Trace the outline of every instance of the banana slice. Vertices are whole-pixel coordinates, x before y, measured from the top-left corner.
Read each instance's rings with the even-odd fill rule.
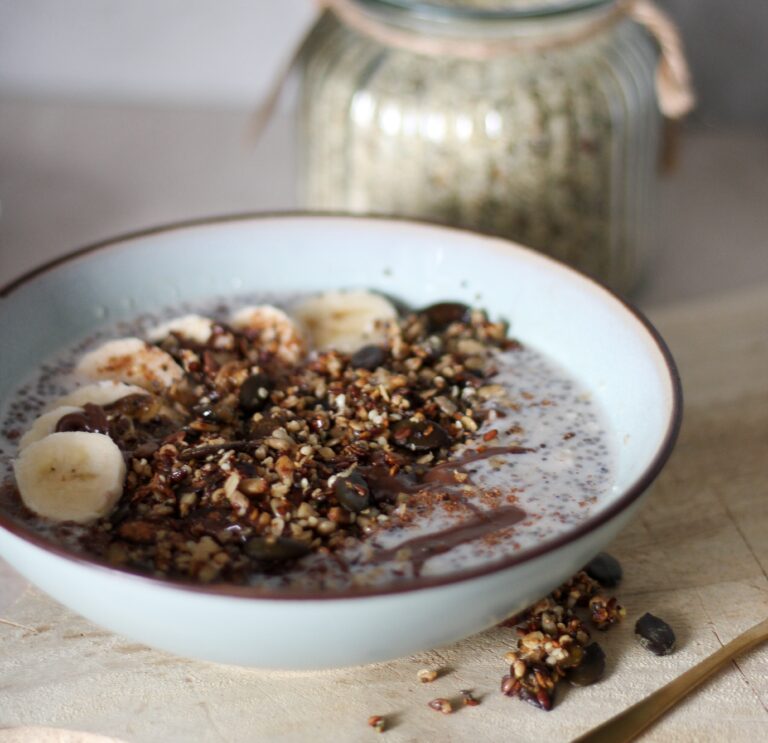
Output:
[[[382,342],[386,336],[382,323],[377,322],[393,320],[397,314],[393,305],[381,295],[362,290],[328,292],[308,299],[296,309],[294,314],[307,330],[313,342],[314,347],[321,350],[334,349],[351,354],[364,345]]]
[[[147,337],[151,342],[159,342],[172,333],[176,333],[181,336],[200,344],[206,344],[211,336],[214,323],[210,318],[195,314],[188,314],[161,324],[148,332]]]
[[[14,462],[14,471],[21,498],[27,507],[41,516],[60,521],[69,520],[83,523],[107,515],[120,499],[126,474],[126,468],[122,453],[113,440],[104,434],[81,432],[57,432],[29,445]]]
[[[137,386],[109,380],[99,382],[79,387],[71,393],[60,398],[46,408],[49,412],[63,406],[82,406],[88,403],[103,406],[107,406],[127,396],[136,394],[147,395],[147,390]]]
[[[258,336],[258,344],[287,363],[294,364],[298,362],[304,354],[305,346],[301,331],[295,322],[283,311],[276,307],[269,305],[247,306],[233,313],[230,318],[230,325],[237,330],[246,331],[251,331]]]
[[[77,366],[77,371],[92,379],[110,379],[138,385],[146,390],[159,391],[182,379],[184,375],[183,370],[167,352],[138,338],[122,338],[107,342],[98,348],[84,355]]]
[[[83,408],[71,405],[66,405],[57,407],[50,411],[43,414],[36,419],[28,431],[21,438],[19,444],[19,451],[21,452],[30,445],[54,432],[59,420],[66,415],[73,413],[78,413],[83,412]]]

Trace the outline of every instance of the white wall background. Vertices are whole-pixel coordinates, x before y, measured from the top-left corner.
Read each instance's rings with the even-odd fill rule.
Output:
[[[0,0],[0,95],[233,107],[251,107],[263,94],[314,18],[315,10],[312,0]]]
[[[262,95],[315,16],[314,0],[0,0],[0,97],[7,95],[250,108]],[[696,118],[706,123],[768,125],[768,0],[657,0],[680,23],[694,71],[700,102]]]

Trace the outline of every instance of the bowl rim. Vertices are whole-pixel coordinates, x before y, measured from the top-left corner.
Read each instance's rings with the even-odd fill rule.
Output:
[[[99,558],[73,552],[44,538],[0,509],[0,528],[29,544],[70,562],[159,589],[168,588],[193,594],[265,601],[313,601],[346,600],[379,597],[453,585],[504,571],[556,551],[588,535],[620,514],[640,498],[660,473],[670,456],[678,437],[682,421],[682,386],[678,368],[666,343],[652,323],[637,307],[601,282],[557,259],[505,238],[429,221],[374,214],[351,214],[346,212],[295,210],[274,210],[218,215],[171,222],[110,237],[68,252],[31,269],[0,288],[0,301],[27,284],[61,266],[123,245],[133,240],[186,229],[237,223],[299,219],[336,220],[395,223],[407,227],[417,226],[458,234],[493,245],[502,250],[514,249],[563,270],[613,299],[641,325],[659,351],[669,377],[671,392],[671,405],[667,427],[654,455],[641,475],[609,506],[570,529],[539,544],[484,565],[444,575],[423,577],[400,584],[375,587],[352,587],[344,589],[306,590],[220,583],[204,584],[173,578],[153,576],[133,569],[119,568]]]

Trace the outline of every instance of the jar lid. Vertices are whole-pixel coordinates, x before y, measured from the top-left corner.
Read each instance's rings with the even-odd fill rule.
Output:
[[[598,6],[608,4],[616,0],[373,0],[367,0],[368,4],[388,5],[394,9],[405,10],[424,16],[450,15],[459,18],[475,19],[486,18],[519,18],[548,16],[589,9]]]

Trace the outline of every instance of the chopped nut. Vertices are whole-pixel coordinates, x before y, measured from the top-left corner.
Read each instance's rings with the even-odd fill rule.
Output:
[[[297,518],[308,518],[312,516],[317,516],[317,512],[315,510],[310,504],[306,502],[302,502],[299,506],[297,510]]]
[[[536,650],[544,643],[544,636],[542,632],[538,631],[527,633],[522,639],[522,644],[527,648]]]
[[[505,389],[502,385],[496,384],[492,384],[481,387],[477,390],[478,394],[482,399],[487,400],[503,397],[506,393]]]
[[[241,516],[246,514],[250,504],[246,496],[242,492],[235,490],[229,495],[228,499],[237,513]]]
[[[484,355],[487,350],[487,347],[481,343],[473,339],[463,339],[458,342],[458,351],[462,354],[469,356],[476,355]]]
[[[265,445],[270,448],[281,452],[290,451],[294,446],[293,442],[285,438],[279,438],[275,435],[264,440]]]
[[[275,470],[282,479],[292,479],[294,468],[293,462],[290,457],[283,455],[277,459],[275,466]]]
[[[269,489],[269,486],[265,478],[261,477],[254,478],[250,478],[241,480],[238,487],[240,491],[248,495],[258,495],[266,493]]]
[[[473,696],[472,691],[464,689],[460,691],[464,705],[467,706],[476,706],[480,704],[480,700]]]
[[[437,671],[432,669],[428,669],[424,668],[419,670],[417,674],[418,679],[423,683],[430,683],[436,679],[438,675]]]
[[[184,492],[179,499],[179,507],[180,515],[183,517],[187,515],[197,502],[197,494],[193,492]]]
[[[443,714],[449,714],[453,712],[453,708],[449,700],[442,698],[437,698],[428,702],[428,706],[432,709],[439,712]]]
[[[452,474],[455,481],[459,483],[462,483],[467,481],[470,476],[466,473],[458,470],[454,470]]]
[[[447,397],[443,395],[438,395],[440,396],[435,397],[435,401],[440,408],[441,411],[448,416],[453,416],[458,410],[458,406],[452,401]]]
[[[626,610],[619,605],[615,597],[609,598],[602,595],[598,595],[592,597],[589,601],[589,606],[592,621],[598,629],[603,630],[620,621],[626,616]]]
[[[326,519],[319,522],[316,528],[319,533],[323,535],[327,535],[331,534],[337,530],[337,524],[333,521]]]
[[[477,431],[478,426],[472,418],[466,415],[461,418],[462,427],[467,430],[471,432]]]
[[[501,693],[507,696],[512,696],[519,687],[520,686],[520,682],[512,676],[507,674],[502,677],[501,684]]]
[[[290,486],[284,483],[276,483],[271,486],[271,493],[274,498],[285,498],[290,491]]]
[[[378,715],[373,715],[368,718],[368,725],[376,730],[377,733],[381,733],[385,731],[385,717]]]

